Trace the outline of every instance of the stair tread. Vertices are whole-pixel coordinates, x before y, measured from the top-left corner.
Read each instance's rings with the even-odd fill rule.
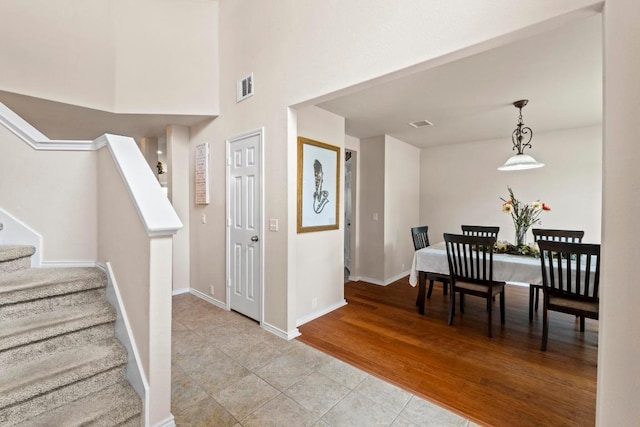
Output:
[[[115,309],[105,300],[92,303],[66,307],[55,311],[47,311],[24,317],[2,321],[0,331],[0,349],[5,349],[69,332],[104,323],[115,321],[117,316]]]
[[[82,290],[98,288],[106,286],[106,276],[103,271],[95,267],[72,267],[70,268],[33,268],[0,275],[0,305],[9,304]]]
[[[35,253],[35,247],[26,245],[0,245],[0,262],[3,262],[31,256]]]
[[[86,425],[105,426],[111,426],[120,424],[141,413],[141,399],[126,381],[122,381],[90,395],[28,420],[18,425],[23,426],[82,426]]]
[[[11,365],[11,369],[7,369],[0,372],[0,408],[5,407],[80,380],[118,366],[124,366],[127,361],[126,351],[116,338],[106,340],[48,355],[35,360],[22,361]]]

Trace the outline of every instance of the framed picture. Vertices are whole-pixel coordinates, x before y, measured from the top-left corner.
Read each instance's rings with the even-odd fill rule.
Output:
[[[297,209],[297,233],[339,229],[339,189],[340,167],[340,148],[335,146],[301,137],[298,137],[298,186]]]

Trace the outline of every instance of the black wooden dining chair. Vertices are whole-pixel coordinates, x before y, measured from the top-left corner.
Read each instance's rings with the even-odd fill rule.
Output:
[[[585,318],[598,319],[599,313],[600,244],[593,244],[562,242],[539,240],[538,244],[541,252],[541,266],[543,282],[543,333],[541,350],[545,352],[547,345],[549,324],[548,317],[549,310],[571,314],[580,317],[580,331],[585,332]]]
[[[456,293],[460,293],[460,311],[464,314],[464,298],[466,294],[487,299],[488,327],[488,336],[492,338],[492,305],[489,301],[500,294],[500,313],[501,323],[505,324],[505,283],[493,281],[493,262],[494,246],[496,241],[496,237],[484,237],[452,234],[444,233],[450,274],[451,285],[449,325],[452,325],[455,314],[455,299]]]
[[[463,235],[483,237],[493,237],[497,240],[498,233],[500,228],[497,226],[488,226],[466,225],[461,225],[462,233]]]
[[[420,277],[419,279],[419,283],[424,283],[427,279],[429,282],[429,286],[426,298],[430,299],[433,290],[434,282],[437,281],[441,282],[443,287],[443,294],[447,296],[449,283],[449,276],[441,274],[429,272],[419,272]],[[428,226],[411,227],[411,232],[415,251],[430,246],[428,235]],[[416,301],[417,307],[420,303],[420,294]]]
[[[562,242],[581,243],[584,235],[584,231],[580,230],[543,229],[537,228],[533,228],[532,232],[534,236],[534,241],[544,240]],[[529,321],[532,322],[534,311],[538,311],[539,301],[539,293],[542,288],[542,285],[530,284],[529,307]]]

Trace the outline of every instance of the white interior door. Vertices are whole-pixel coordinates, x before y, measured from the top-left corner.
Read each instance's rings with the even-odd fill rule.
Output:
[[[228,140],[228,221],[227,269],[228,299],[230,308],[258,321],[261,321],[262,295],[262,240],[261,185],[261,154],[262,130]]]

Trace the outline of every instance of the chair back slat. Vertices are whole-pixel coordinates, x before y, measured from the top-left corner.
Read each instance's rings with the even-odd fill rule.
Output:
[[[493,261],[494,245],[496,241],[495,237],[484,237],[444,233],[448,258],[450,272],[453,280],[460,280],[491,285],[493,281]]]
[[[589,302],[599,302],[599,282],[600,244],[592,244],[565,242],[560,242],[548,240],[539,240],[538,244],[541,252],[541,267],[544,290],[552,296],[559,296]]]
[[[551,229],[545,229],[534,228],[532,231],[535,241],[542,240],[547,240],[561,242],[581,243],[584,236],[584,231],[580,230],[573,230]]]
[[[463,236],[464,235],[482,237],[494,237],[497,241],[497,237],[499,232],[499,226],[489,226],[467,225],[462,225],[461,227]]]
[[[418,250],[430,245],[428,235],[428,226],[420,226],[418,227],[413,227],[411,230],[414,247],[414,250]]]

